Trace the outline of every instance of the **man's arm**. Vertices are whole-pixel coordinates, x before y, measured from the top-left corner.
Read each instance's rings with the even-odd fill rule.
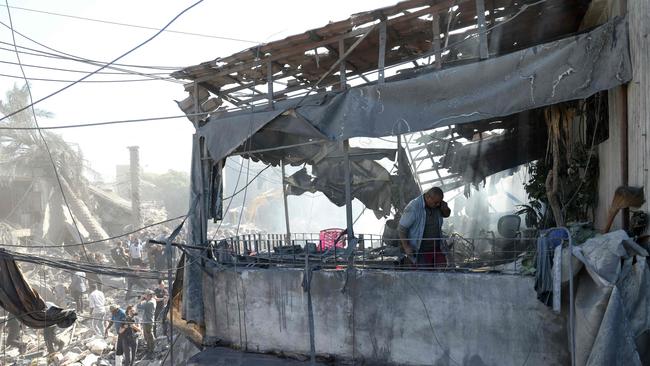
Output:
[[[413,261],[412,258],[413,254],[413,250],[409,243],[408,242],[408,237],[407,239],[408,234],[406,230],[403,230],[401,227],[398,229],[400,241],[402,248],[409,259],[409,260]]]
[[[415,218],[414,209],[412,203],[409,203],[406,207],[399,222],[398,229],[399,236],[401,245],[405,253],[413,263],[413,250],[408,241],[409,240],[408,235],[409,228],[414,224]]]
[[[451,212],[450,208],[448,206],[447,202],[443,200],[440,204],[440,208],[442,215],[443,218],[447,218],[450,216]]]
[[[110,320],[107,325],[105,329],[105,336],[108,336],[108,331],[113,324],[113,322],[114,321]]]

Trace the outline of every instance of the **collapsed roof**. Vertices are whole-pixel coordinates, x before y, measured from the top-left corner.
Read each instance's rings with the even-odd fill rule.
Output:
[[[332,68],[344,54],[345,60],[336,71],[344,70],[346,82],[358,85],[377,81],[376,70],[404,64],[412,71],[445,68],[489,57],[496,57],[576,33],[589,5],[589,0],[512,1],[508,0],[407,0],[395,5],[352,15],[350,18],[280,40],[253,47],[231,55],[188,67],[172,74],[175,78],[198,83],[200,107],[196,108],[192,96],[181,103],[181,108],[192,113],[199,109],[208,113],[225,101],[231,107],[246,108],[251,105],[268,104],[269,90],[258,90],[257,86],[267,86],[273,80],[273,100],[282,100],[313,87],[328,69]],[[341,89],[341,74],[331,73],[317,85],[322,90]],[[380,46],[384,52],[383,62],[379,61]],[[377,23],[385,24],[385,33]],[[194,93],[192,86],[188,85],[187,91]],[[382,47],[382,35],[386,42]]]
[[[194,123],[197,131],[194,141],[192,168],[192,200],[204,200],[190,214],[190,239],[195,243],[206,243],[206,223],[209,218],[220,219],[221,193],[220,177],[223,159],[233,154],[245,155],[273,164],[272,160],[309,161],[331,142],[340,142],[356,137],[377,137],[405,134],[480,121],[494,121],[505,116],[525,125],[533,115],[527,111],[567,101],[583,99],[627,82],[632,78],[626,19],[615,19],[594,29],[580,33],[581,22],[591,2],[587,0],[510,1],[506,0],[408,0],[393,6],[357,14],[346,20],[181,70],[171,76],[190,82],[185,86],[190,96],[177,103]],[[201,322],[203,305],[190,301],[183,308],[185,320]],[[201,282],[189,281],[182,299],[200,298]],[[186,269],[188,279],[201,276],[199,267],[190,265]],[[272,133],[273,139],[261,138],[266,133]],[[198,118],[201,113],[209,114],[207,118]]]
[[[194,119],[201,146],[199,150],[202,159],[212,160],[214,169],[220,169],[217,164],[233,153],[275,165],[281,161],[291,164],[313,163],[332,151],[331,144],[356,137],[378,137],[403,134],[480,121],[515,121],[517,125],[534,125],[535,114],[530,111],[558,103],[586,98],[631,80],[631,71],[625,19],[615,19],[588,32],[576,34],[586,7],[583,1],[546,1],[531,3],[524,2],[485,11],[483,0],[470,1],[406,1],[394,6],[360,14],[317,30],[255,48],[255,58],[246,52],[182,70],[173,76],[192,80],[189,98],[179,104],[186,113],[212,112],[205,120]],[[468,154],[487,160],[470,147],[445,163],[448,171],[464,179],[454,182],[455,186],[479,180],[488,173],[494,173],[539,158],[544,150],[543,144],[532,144],[528,150],[517,148],[517,142],[531,139],[530,133],[523,138],[514,134],[490,141],[487,146],[493,153],[490,167],[481,167],[476,160],[463,169]],[[312,56],[303,49],[317,48],[341,40],[339,58],[321,66],[326,72],[298,84],[305,93],[283,100],[288,94],[274,91],[274,83],[277,79],[272,67],[277,60],[290,62],[289,56],[301,58],[291,77],[305,78],[309,70],[321,68],[320,61],[310,65]],[[255,85],[267,81],[266,101],[257,104],[257,95],[242,104],[227,98],[238,110],[211,109],[222,102],[209,101],[235,93],[224,85],[226,76],[243,84],[245,78]],[[446,20],[450,30],[452,23],[475,31],[462,39],[444,46],[449,53],[443,52],[436,28],[441,18]],[[347,82],[349,61],[359,65],[361,72],[376,70],[376,79],[348,89]],[[404,61],[405,56],[416,66],[385,80],[386,66]],[[506,164],[498,158],[505,151],[527,152]],[[220,171],[206,175],[212,177],[213,196],[218,194]],[[339,77],[327,82],[338,63],[341,67]],[[428,52],[422,45],[415,47],[429,34]],[[448,42],[457,31],[447,30],[444,34]],[[570,36],[531,46],[535,42],[553,39],[566,34]],[[476,43],[463,53],[457,50],[468,43]],[[476,19],[475,28],[459,20]],[[402,47],[413,50],[406,56],[399,54]],[[448,58],[452,49],[458,51],[455,61]],[[513,31],[512,40],[502,34],[509,29]],[[484,14],[493,14],[489,28]],[[554,17],[540,16],[549,12],[560,12]],[[462,64],[449,68],[445,62],[456,65],[461,55]],[[265,62],[269,65],[267,75],[261,71]],[[276,75],[280,79],[286,79],[286,70]],[[433,61],[424,62],[423,57],[433,55]],[[391,33],[396,46],[387,42]],[[566,17],[575,20],[555,23]],[[355,43],[346,48],[345,39]],[[213,203],[219,205],[220,199],[212,198]],[[212,217],[221,218],[216,209]],[[487,33],[496,38],[490,43]],[[470,18],[466,12],[479,15]]]

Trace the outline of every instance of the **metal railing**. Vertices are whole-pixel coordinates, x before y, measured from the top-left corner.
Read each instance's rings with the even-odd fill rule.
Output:
[[[399,239],[390,239],[378,234],[357,234],[358,244],[352,256],[354,267],[374,269],[424,269],[463,270],[527,274],[531,273],[536,252],[536,238],[500,238],[493,235],[475,238],[466,238],[456,234],[441,239],[441,244],[437,252],[445,255],[447,262],[443,265],[410,265],[402,250]],[[248,266],[264,266],[303,267],[306,259],[322,268],[341,268],[348,265],[347,247],[339,247],[323,248],[319,233],[292,233],[289,242],[285,234],[262,233],[264,234],[247,234],[220,239],[210,243],[213,258],[225,263],[236,263]],[[340,242],[347,243],[345,235]]]

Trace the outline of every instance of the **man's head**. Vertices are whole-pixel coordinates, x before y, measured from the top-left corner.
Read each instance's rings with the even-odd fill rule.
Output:
[[[122,248],[123,244],[121,240],[119,241],[117,241],[116,245],[118,248]]]
[[[119,305],[110,305],[109,309],[110,309],[111,314],[115,314],[119,309],[120,308]]]
[[[146,289],[144,293],[146,301],[147,300],[149,300],[153,298],[154,292],[152,290]]]
[[[159,280],[158,282],[159,288],[164,289],[165,287],[165,285],[164,280]]]
[[[444,194],[441,188],[437,187],[432,187],[434,188],[429,189],[424,195],[426,206],[430,208],[439,207],[444,197]]]

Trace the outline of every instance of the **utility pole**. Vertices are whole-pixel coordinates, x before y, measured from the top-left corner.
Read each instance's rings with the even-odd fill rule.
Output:
[[[130,168],[131,196],[132,218],[134,229],[142,226],[141,204],[140,187],[140,169],[139,146],[130,146],[128,147],[130,154]]]

